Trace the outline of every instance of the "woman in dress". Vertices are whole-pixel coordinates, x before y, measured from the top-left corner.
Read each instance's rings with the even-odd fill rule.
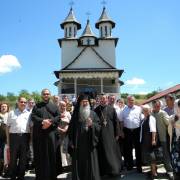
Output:
[[[152,177],[157,177],[157,172],[156,161],[155,154],[153,150],[155,148],[153,148],[156,144],[156,119],[152,116],[150,115],[151,111],[151,109],[149,105],[143,105],[142,107],[142,111],[144,115],[144,117],[141,126],[140,139],[142,151],[142,159],[143,163],[151,166],[151,173]]]
[[[61,120],[59,125],[58,128],[60,135],[60,146],[62,162],[62,166],[64,167],[70,165],[69,163],[70,159],[69,155],[67,151],[68,145],[68,141],[67,132],[71,118],[71,116],[70,112],[66,111],[66,103],[64,101],[60,101],[59,106],[60,111],[61,115]]]
[[[177,99],[175,102],[174,110],[175,114],[173,117],[172,126],[172,135],[171,146],[171,150],[172,164],[175,176],[175,179],[180,179],[180,99]]]

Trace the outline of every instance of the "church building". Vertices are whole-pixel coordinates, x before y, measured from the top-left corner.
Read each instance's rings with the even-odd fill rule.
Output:
[[[76,97],[79,93],[84,92],[89,93],[96,96],[98,94],[102,93],[115,94],[116,96],[120,96],[120,86],[124,83],[119,79],[124,71],[116,68],[116,55],[115,50],[118,40],[119,39],[112,36],[112,31],[115,27],[115,23],[108,15],[105,7],[104,7],[99,20],[95,23],[95,27],[100,31],[98,36],[93,33],[91,28],[89,18],[87,21],[86,26],[82,32],[81,36],[77,37],[78,31],[82,28],[80,22],[78,22],[75,16],[72,8],[65,19],[60,25],[64,32],[64,37],[58,40],[61,50],[61,69],[58,71],[54,71],[55,75],[58,80],[55,84],[58,88],[58,93],[60,96],[65,94],[72,97]]]

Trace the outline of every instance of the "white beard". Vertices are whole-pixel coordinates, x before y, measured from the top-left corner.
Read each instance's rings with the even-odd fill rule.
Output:
[[[82,106],[80,106],[79,114],[80,116],[79,121],[84,122],[88,119],[90,115],[90,111],[91,111],[90,109],[90,105],[88,105],[84,107]]]

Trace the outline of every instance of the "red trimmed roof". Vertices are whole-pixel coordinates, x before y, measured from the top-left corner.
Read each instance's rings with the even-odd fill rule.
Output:
[[[146,104],[154,100],[159,99],[167,95],[167,94],[174,93],[178,91],[180,91],[180,84],[177,85],[172,87],[168,89],[162,91],[148,99],[143,102],[142,104]]]

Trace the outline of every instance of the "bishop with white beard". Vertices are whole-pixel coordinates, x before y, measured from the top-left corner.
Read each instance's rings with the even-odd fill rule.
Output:
[[[72,180],[100,180],[99,166],[97,152],[97,145],[99,140],[100,128],[99,119],[95,112],[91,110],[88,96],[86,95],[81,95],[78,99],[76,106],[73,113],[69,128],[68,134],[70,143],[73,150],[72,151]]]
[[[87,131],[89,127],[90,126],[92,125],[92,120],[90,118],[90,113],[91,111],[90,106],[88,103],[87,106],[85,101],[82,101],[84,102],[80,105],[79,116],[79,121],[83,123],[82,124],[85,130]],[[89,123],[89,126],[88,125]]]

